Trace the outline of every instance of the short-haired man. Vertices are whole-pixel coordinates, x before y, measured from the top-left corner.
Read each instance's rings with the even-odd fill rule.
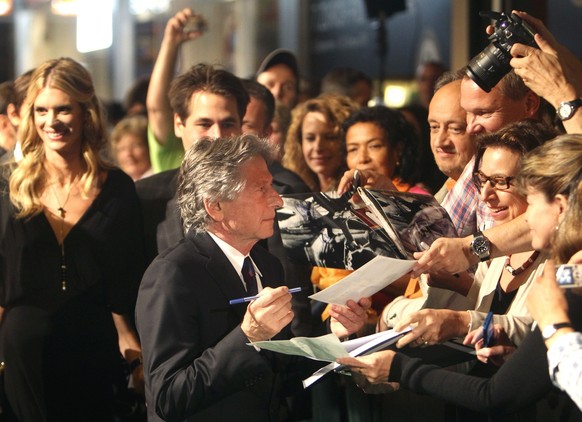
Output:
[[[296,105],[299,92],[299,71],[296,57],[291,51],[283,49],[276,49],[267,55],[260,65],[256,75],[256,80],[270,90],[276,100],[289,107],[292,108]]]
[[[242,122],[249,101],[249,97],[240,80],[230,72],[205,64],[199,64],[192,67],[187,71],[173,80],[170,90],[171,105],[174,111],[174,131],[181,140],[186,150],[196,141],[203,137],[226,137],[240,135]],[[183,233],[176,203],[178,169],[172,169],[138,181],[136,188],[142,204],[145,232],[146,252],[149,262],[160,252],[182,239]]]
[[[272,186],[272,178],[267,166],[273,154],[272,145],[252,135],[243,135],[235,138],[201,139],[188,150],[180,169],[178,202],[186,236],[184,240],[159,255],[146,271],[140,287],[136,309],[137,325],[142,345],[149,420],[196,421],[235,420],[280,420],[280,405],[283,385],[295,380],[287,371],[293,359],[259,351],[246,343],[278,338],[289,338],[288,325],[293,318],[289,289],[282,284],[283,270],[278,260],[256,244],[272,235],[276,209],[282,205],[282,200]],[[254,295],[258,292],[260,296],[248,304],[230,304],[231,300]],[[302,361],[298,376],[304,376],[314,369],[308,362]],[[366,312],[362,307],[359,311],[362,322]],[[350,334],[346,331],[337,334]]]
[[[471,134],[467,132],[467,126],[466,113],[460,104],[460,95],[461,79],[455,77],[453,72],[448,72],[437,82],[434,95],[429,105],[428,114],[428,120],[430,131],[430,143],[434,158],[439,170],[449,178],[441,190],[434,197],[440,202],[460,177],[466,165],[471,161],[476,149],[475,142]]]

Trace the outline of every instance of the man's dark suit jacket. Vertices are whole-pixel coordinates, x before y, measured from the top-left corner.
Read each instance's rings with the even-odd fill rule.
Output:
[[[146,398],[150,420],[159,420],[153,412],[166,421],[278,421],[279,417],[283,366],[286,356],[261,352],[247,345],[248,341],[240,326],[248,304],[229,305],[229,300],[246,296],[241,279],[222,251],[207,233],[196,235],[189,233],[184,240],[159,255],[146,271],[140,287],[136,310],[137,325],[142,345],[146,383]],[[280,262],[257,244],[250,255],[261,272],[263,286],[277,287],[283,283],[283,272]],[[278,337],[289,338],[289,332],[286,328]]]
[[[158,254],[176,243],[184,237],[180,215],[177,203],[177,194],[179,169],[173,169],[136,181],[136,187],[137,193],[141,203],[144,227],[144,237],[146,244],[146,257],[149,264]]]

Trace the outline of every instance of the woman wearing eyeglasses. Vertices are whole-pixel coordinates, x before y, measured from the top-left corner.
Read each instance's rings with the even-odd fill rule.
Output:
[[[527,292],[536,276],[541,272],[547,255],[534,249],[504,257],[496,258],[488,262],[482,262],[477,268],[474,278],[462,273],[452,288],[458,292],[467,296],[469,303],[474,303],[474,308],[466,311],[457,311],[446,309],[426,309],[406,315],[395,325],[395,330],[401,330],[412,324],[416,327],[398,341],[398,346],[424,346],[433,345],[457,337],[463,337],[473,330],[481,326],[488,312],[494,312],[493,322],[500,325],[513,344],[518,345],[529,330],[533,320],[527,310],[525,303]],[[475,163],[474,182],[481,195],[481,199],[489,209],[496,226],[512,220],[525,212],[527,208],[526,196],[515,187],[515,178],[519,171],[522,157],[528,152],[554,136],[555,132],[542,124],[531,121],[526,121],[512,124],[497,132],[480,136]],[[431,278],[438,277],[432,273]]]

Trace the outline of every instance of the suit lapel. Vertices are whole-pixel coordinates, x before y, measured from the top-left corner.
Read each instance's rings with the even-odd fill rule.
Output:
[[[207,233],[196,235],[189,233],[187,237],[192,237],[192,240],[202,254],[207,255],[208,259],[206,267],[208,272],[218,287],[222,292],[225,298],[226,304],[230,300],[247,296],[247,293],[238,274],[226,256],[223,252]],[[246,310],[246,304],[230,306],[242,317]]]

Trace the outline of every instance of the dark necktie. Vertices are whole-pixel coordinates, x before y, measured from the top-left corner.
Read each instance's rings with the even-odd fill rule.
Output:
[[[245,283],[248,295],[255,296],[258,292],[258,288],[256,280],[255,271],[250,257],[246,257],[243,264],[242,271],[243,279]]]

